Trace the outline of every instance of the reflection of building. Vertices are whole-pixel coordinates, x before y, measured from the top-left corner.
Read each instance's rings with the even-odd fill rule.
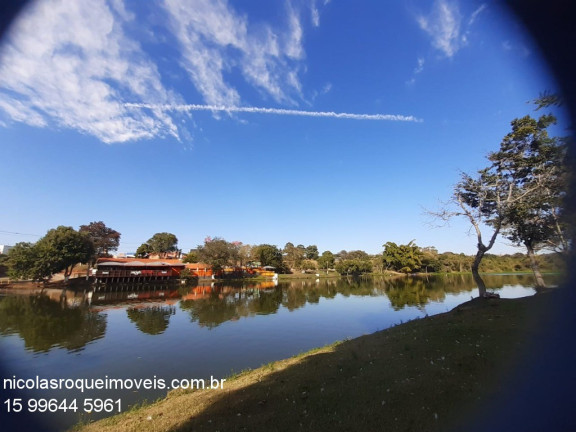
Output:
[[[173,284],[150,284],[150,289],[146,289],[142,284],[135,283],[133,284],[116,284],[96,287],[94,292],[90,292],[89,302],[92,306],[94,310],[99,311],[111,308],[123,308],[127,305],[134,307],[146,307],[152,303],[164,305],[173,305],[180,299],[181,295],[177,289],[175,289]]]
[[[4,245],[0,245],[0,254],[7,254],[9,250],[13,248],[13,246]]]

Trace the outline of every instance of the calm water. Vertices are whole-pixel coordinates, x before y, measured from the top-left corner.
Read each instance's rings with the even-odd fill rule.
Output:
[[[159,286],[143,288],[120,286],[113,291],[79,292],[48,291],[46,296],[17,295],[0,297],[0,362],[3,367],[3,378],[123,378],[160,380],[203,378],[224,378],[232,373],[291,356],[315,347],[377,331],[408,320],[444,312],[478,295],[471,276],[436,277],[408,278],[391,281],[373,278],[291,282],[275,284],[271,282],[232,285],[216,284],[192,287]],[[164,396],[168,390],[132,390],[109,391],[25,390],[20,396],[24,398],[76,398],[79,404],[86,398],[121,398],[122,412],[135,403]],[[488,289],[508,298],[533,295],[532,277],[528,275],[485,276]],[[79,421],[79,413],[43,413],[40,418],[56,430],[62,430]],[[90,419],[103,416],[92,413]]]

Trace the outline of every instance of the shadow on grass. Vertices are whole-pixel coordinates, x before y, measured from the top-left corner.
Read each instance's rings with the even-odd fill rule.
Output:
[[[263,367],[274,372],[262,374],[259,380],[237,390],[223,391],[206,409],[170,431],[261,431],[306,430],[323,431],[346,430],[432,430],[460,429],[511,382],[512,372],[529,348],[528,342],[543,309],[541,295],[531,298],[511,300],[477,299],[462,305],[449,313],[410,322],[385,331],[341,343],[327,352],[322,350],[311,355],[304,355],[287,368],[280,362]]]

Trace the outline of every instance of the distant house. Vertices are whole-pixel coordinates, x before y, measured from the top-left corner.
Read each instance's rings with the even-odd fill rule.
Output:
[[[120,259],[129,258],[135,258],[135,252],[129,252],[125,253],[121,252],[122,253],[118,253],[112,257]]]
[[[147,257],[150,259],[179,259],[181,256],[181,251],[170,251],[172,252],[156,253],[152,253]]]
[[[13,248],[13,246],[4,245],[0,245],[0,254],[7,254],[9,250]]]

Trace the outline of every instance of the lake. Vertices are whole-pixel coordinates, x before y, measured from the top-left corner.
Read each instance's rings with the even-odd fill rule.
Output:
[[[409,320],[446,312],[478,294],[470,275],[388,278],[297,280],[286,282],[207,283],[189,287],[169,285],[130,286],[122,285],[93,292],[88,288],[76,291],[46,290],[45,295],[5,295],[0,298],[0,362],[2,366],[4,388],[19,379],[52,380],[65,387],[78,378],[93,384],[95,380],[122,379],[125,385],[123,390],[23,389],[19,396],[25,404],[29,399],[77,400],[78,410],[55,409],[56,413],[44,412],[39,417],[51,430],[63,430],[78,422],[86,398],[111,398],[114,404],[106,407],[114,412],[83,414],[84,420],[98,418],[128,409],[132,405],[164,396],[173,380],[223,379],[234,373],[295,355],[320,346],[374,332]],[[532,275],[485,275],[487,288],[505,298],[534,295]],[[557,283],[554,276],[546,276],[549,284]],[[6,413],[8,405],[3,401],[0,413]],[[36,381],[28,381],[29,387],[37,387]]]

